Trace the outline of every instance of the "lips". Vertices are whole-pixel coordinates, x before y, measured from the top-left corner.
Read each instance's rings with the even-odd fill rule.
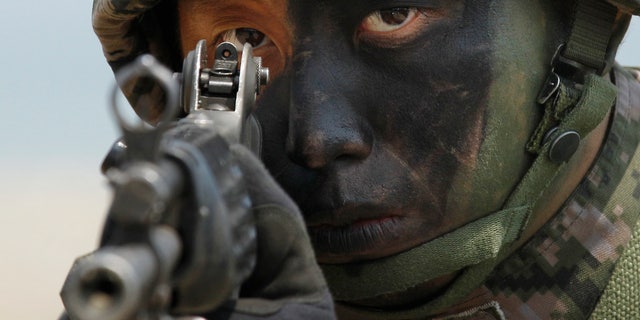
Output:
[[[420,238],[426,219],[419,213],[426,212],[434,212],[429,205],[423,205],[415,199],[418,190],[406,170],[391,166],[386,170],[371,174],[371,167],[376,163],[370,159],[357,165],[347,162],[337,163],[321,172],[315,172],[313,179],[307,179],[305,184],[287,185],[287,189],[302,211],[317,259],[321,263],[344,263],[375,259],[395,254],[411,248],[420,242]]]
[[[340,263],[377,258],[387,255],[396,250],[397,245],[402,242],[401,236],[406,228],[407,219],[402,215],[400,211],[368,204],[347,205],[337,209],[317,212],[310,214],[306,214],[307,225],[310,237],[315,249],[318,260],[323,263]]]

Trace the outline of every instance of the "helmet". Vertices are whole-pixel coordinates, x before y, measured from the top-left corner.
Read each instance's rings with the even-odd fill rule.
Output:
[[[638,0],[608,0],[608,2],[614,5],[619,8],[619,10],[627,14],[640,15],[640,1]]]
[[[139,56],[147,53],[151,54],[162,63],[175,71],[181,70],[182,62],[177,39],[177,19],[176,0],[135,0],[127,1],[105,0],[93,0],[92,21],[93,28],[101,43],[103,51],[108,63],[115,73],[122,67],[132,62]],[[162,89],[155,82],[142,78],[136,78],[125,84],[121,84],[121,89],[134,109],[143,120],[154,123],[162,111],[152,106],[163,106],[165,97]]]

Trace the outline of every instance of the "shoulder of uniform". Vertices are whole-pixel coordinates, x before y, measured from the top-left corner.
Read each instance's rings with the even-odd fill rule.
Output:
[[[640,67],[629,67],[627,66],[621,67],[620,66],[617,68],[623,71],[622,73],[630,78],[640,82]]]
[[[636,80],[640,82],[640,67],[631,67],[627,68],[632,75]]]

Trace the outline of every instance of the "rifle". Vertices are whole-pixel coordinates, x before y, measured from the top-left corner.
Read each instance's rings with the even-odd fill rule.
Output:
[[[146,77],[163,87],[166,103],[158,123],[153,127],[139,121],[138,126],[126,121],[119,111],[116,85],[112,93],[113,110],[124,137],[116,143],[103,164],[103,171],[114,191],[114,197],[107,214],[99,249],[75,260],[60,293],[69,319],[175,319],[169,314],[194,315],[213,310],[230,298],[237,297],[240,285],[251,273],[255,264],[256,233],[249,199],[240,170],[229,150],[230,144],[243,143],[257,153],[260,147],[260,132],[257,123],[250,114],[260,87],[268,81],[268,69],[262,68],[260,58],[253,57],[251,45],[244,44],[241,61],[235,47],[230,42],[217,45],[213,68],[207,68],[206,42],[202,39],[184,61],[182,73],[174,74],[149,55],[142,56],[115,75],[120,88],[136,77]],[[181,106],[188,115],[178,121],[174,121]]]

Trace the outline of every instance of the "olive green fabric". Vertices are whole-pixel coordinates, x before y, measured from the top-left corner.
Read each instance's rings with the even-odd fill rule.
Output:
[[[607,50],[613,34],[614,28],[613,28],[617,13],[617,8],[609,3],[599,0],[578,0],[575,8],[574,19],[571,33],[563,53],[565,57],[578,62],[588,67],[592,68],[600,74],[605,73],[607,61]]]
[[[592,319],[640,319],[640,219],[634,225],[634,220],[629,219],[626,223],[631,227],[633,231],[628,247],[624,252],[616,266],[613,274],[597,306],[592,315]],[[620,185],[616,192],[605,208],[612,211],[622,208],[627,212],[635,213],[636,220],[640,214],[640,152],[636,151],[636,155],[632,158]],[[616,78],[620,88],[619,103],[627,104],[640,108],[640,77],[636,77],[635,73],[617,72]],[[631,124],[640,122],[640,117],[632,111],[627,113]],[[629,135],[637,136],[638,132],[630,130]]]
[[[636,227],[628,247],[624,252],[620,260],[617,264],[611,279],[603,294],[599,303],[591,316],[592,320],[605,319],[640,319],[640,273],[638,269],[640,268],[640,222]]]
[[[495,258],[503,247],[518,238],[523,227],[528,219],[529,210],[524,206],[513,210],[503,211],[477,220],[467,225],[425,244],[392,257],[378,259],[372,262],[340,265],[321,265],[326,277],[331,286],[332,293],[337,300],[358,300],[378,295],[406,290],[416,285],[416,281],[426,281],[449,273],[453,270],[459,270],[470,265],[474,265],[491,258]]]
[[[536,154],[540,153],[547,133],[560,122],[564,119],[566,115],[577,103],[580,98],[580,91],[570,85],[565,84],[564,81],[561,81],[554,98],[549,99],[544,105],[544,115],[527,145],[527,151]]]

